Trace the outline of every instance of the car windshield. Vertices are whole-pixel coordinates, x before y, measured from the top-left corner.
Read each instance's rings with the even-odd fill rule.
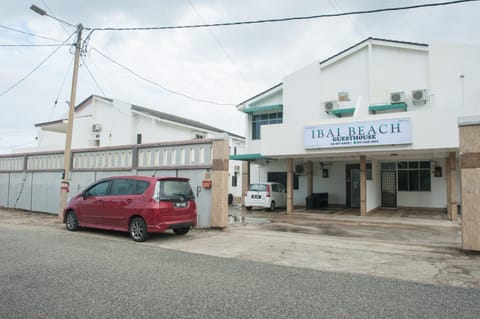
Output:
[[[266,191],[267,189],[267,188],[266,184],[250,184],[249,189],[249,191]]]

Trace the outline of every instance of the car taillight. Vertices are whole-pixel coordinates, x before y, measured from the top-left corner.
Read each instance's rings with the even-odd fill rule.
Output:
[[[266,197],[270,197],[270,185],[266,185]]]

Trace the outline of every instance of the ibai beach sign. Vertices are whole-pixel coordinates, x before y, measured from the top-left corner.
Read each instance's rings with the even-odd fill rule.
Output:
[[[304,149],[322,148],[345,147],[366,146],[387,145],[408,144],[412,144],[411,125],[411,118],[399,118],[397,119],[386,119],[371,121],[331,124],[325,125],[309,126],[304,128]]]

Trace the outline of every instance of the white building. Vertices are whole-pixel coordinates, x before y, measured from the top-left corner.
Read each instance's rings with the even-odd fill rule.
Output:
[[[287,183],[290,199],[288,210],[292,210],[294,205],[305,205],[307,196],[313,193],[328,193],[328,204],[359,208],[362,215],[378,207],[419,207],[448,208],[450,216],[455,216],[460,189],[459,176],[456,172],[459,144],[457,117],[480,114],[480,47],[455,44],[424,44],[369,38],[323,61],[317,61],[285,77],[281,83],[239,104],[237,108],[248,115],[246,126],[246,155],[230,157],[260,165],[260,173],[251,172],[250,181],[278,180]]]
[[[230,140],[230,151],[232,155],[244,152],[244,137],[189,119],[123,102],[118,100],[92,95],[75,107],[75,115],[72,142],[72,149],[115,146],[134,144],[142,144],[181,141],[196,139],[211,138],[219,134],[228,133]],[[35,151],[45,151],[62,150],[65,146],[65,136],[67,128],[67,119],[59,119],[59,120],[35,124],[38,131],[38,145]],[[242,195],[241,178],[241,161],[230,161],[230,192],[235,198]]]

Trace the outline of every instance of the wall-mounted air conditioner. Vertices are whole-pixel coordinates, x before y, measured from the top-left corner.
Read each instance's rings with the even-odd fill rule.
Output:
[[[325,111],[326,112],[328,113],[334,109],[336,109],[338,106],[338,102],[337,100],[333,100],[331,101],[327,101],[323,103]]]
[[[301,175],[305,174],[305,168],[303,164],[296,164],[294,168],[294,171],[296,175]]]
[[[405,103],[405,94],[402,90],[402,92],[394,92],[390,93],[390,103],[392,104],[401,103]]]
[[[419,104],[426,104],[427,98],[428,98],[426,89],[421,89],[419,90],[412,90],[412,101],[414,105]]]
[[[100,124],[96,123],[98,124],[93,124],[92,127],[92,131],[95,132],[99,132],[103,129],[102,128],[101,124]]]

